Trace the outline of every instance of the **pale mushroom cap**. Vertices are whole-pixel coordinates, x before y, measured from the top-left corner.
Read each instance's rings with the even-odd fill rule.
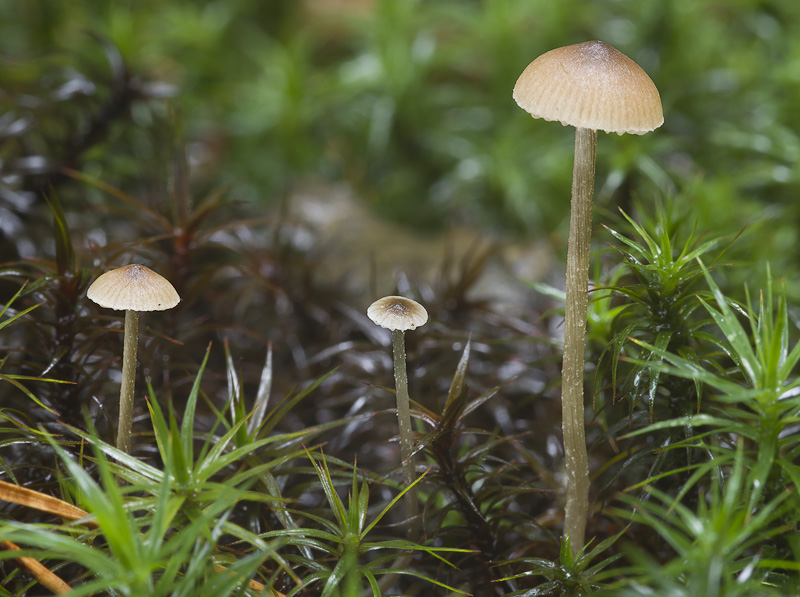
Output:
[[[367,315],[375,324],[393,331],[399,331],[412,330],[425,324],[428,319],[428,314],[424,307],[414,300],[399,296],[388,296],[378,300],[371,304],[367,311]]]
[[[565,125],[609,132],[643,134],[658,128],[664,121],[661,101],[657,88],[645,71],[629,58],[608,44],[600,41],[589,41],[552,50],[541,55],[528,65],[517,81],[513,91],[513,97],[519,106],[536,118],[560,122]]]
[[[177,292],[170,282],[154,271],[142,265],[132,264],[109,271],[101,275],[92,283],[87,292],[87,297],[102,307],[118,310],[153,311],[170,309],[174,307],[181,301]]]

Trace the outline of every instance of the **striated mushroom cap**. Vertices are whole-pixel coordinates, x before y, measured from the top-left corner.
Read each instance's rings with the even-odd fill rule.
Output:
[[[424,307],[414,300],[399,296],[388,296],[378,300],[371,304],[367,311],[367,315],[375,324],[393,331],[399,331],[412,330],[425,324],[428,319],[428,314]]]
[[[517,81],[513,91],[513,97],[517,104],[536,118],[560,122],[564,125],[618,133],[644,134],[657,128],[665,121],[658,89],[645,71],[632,60],[608,44],[600,41],[589,41],[552,50],[541,55],[528,65]]]
[[[157,311],[170,309],[176,306],[181,300],[177,292],[170,282],[157,273],[143,265],[133,264],[108,271],[101,275],[92,283],[87,292],[87,297],[102,307],[118,310],[147,311]]]

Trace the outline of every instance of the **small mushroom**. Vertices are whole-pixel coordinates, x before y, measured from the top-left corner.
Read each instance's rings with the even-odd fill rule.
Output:
[[[396,392],[397,411],[404,482],[407,488],[415,481],[415,466],[413,453],[413,433],[410,412],[410,400],[408,390],[404,336],[405,330],[413,330],[425,324],[429,317],[424,307],[415,301],[401,296],[387,296],[376,301],[368,308],[367,315],[375,324],[392,331],[393,345],[393,357]],[[405,495],[406,513],[410,521],[414,520],[418,513],[417,491],[413,488]],[[409,522],[409,538],[413,539],[416,535],[414,523]]]
[[[597,131],[643,134],[663,125],[664,118],[658,90],[646,73],[633,61],[608,44],[600,41],[589,41],[552,50],[538,57],[526,67],[513,88],[513,99],[534,117],[576,127],[575,147],[569,239],[568,243],[562,384],[562,420],[567,478],[564,535],[569,538],[573,553],[577,553],[583,545],[589,505],[588,457],[585,442],[583,384],[592,206]]]
[[[117,448],[127,453],[130,449],[130,440],[133,408],[138,337],[138,311],[158,311],[174,308],[180,301],[180,297],[170,282],[152,270],[142,265],[133,264],[109,271],[98,277],[87,290],[87,297],[102,307],[125,311],[122,381],[121,381],[119,420],[116,444]]]

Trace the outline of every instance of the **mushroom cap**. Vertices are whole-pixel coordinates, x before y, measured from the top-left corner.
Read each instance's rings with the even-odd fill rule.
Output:
[[[101,275],[92,283],[87,292],[87,297],[102,307],[118,310],[153,311],[170,309],[174,307],[181,301],[177,292],[170,282],[154,271],[142,265],[132,264],[109,271]]]
[[[643,134],[661,126],[664,120],[660,97],[657,88],[646,72],[632,60],[608,44],[600,41],[589,41],[555,49],[541,55],[528,65],[518,79],[513,90],[513,97],[519,106],[536,118],[560,122],[565,125],[609,132]]]
[[[412,330],[425,324],[428,319],[428,314],[424,307],[416,301],[400,296],[388,296],[378,300],[371,304],[367,311],[367,315],[375,324],[393,331],[399,331]]]

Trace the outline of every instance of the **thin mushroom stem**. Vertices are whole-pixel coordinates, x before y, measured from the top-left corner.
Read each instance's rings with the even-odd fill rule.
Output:
[[[408,389],[406,366],[406,355],[404,339],[404,331],[395,329],[392,333],[393,341],[393,353],[397,408],[404,485],[408,487],[415,481],[415,460],[412,455],[413,447],[413,433],[410,412],[410,401]],[[404,499],[407,518],[409,519],[408,536],[410,540],[416,539],[416,525],[415,520],[418,514],[418,492],[415,486],[405,494]]]
[[[584,425],[584,401],[583,392],[587,310],[588,304],[588,277],[595,161],[597,131],[585,128],[576,128],[574,163],[566,280],[566,304],[564,330],[564,349],[562,373],[562,421],[567,479],[564,536],[569,539],[572,552],[576,554],[583,546],[589,507],[589,488],[588,461]]]
[[[138,333],[138,313],[133,310],[126,310],[125,314],[122,378],[120,392],[120,403],[118,429],[116,445],[119,450],[129,453],[134,399],[135,377],[135,372],[137,357]]]

